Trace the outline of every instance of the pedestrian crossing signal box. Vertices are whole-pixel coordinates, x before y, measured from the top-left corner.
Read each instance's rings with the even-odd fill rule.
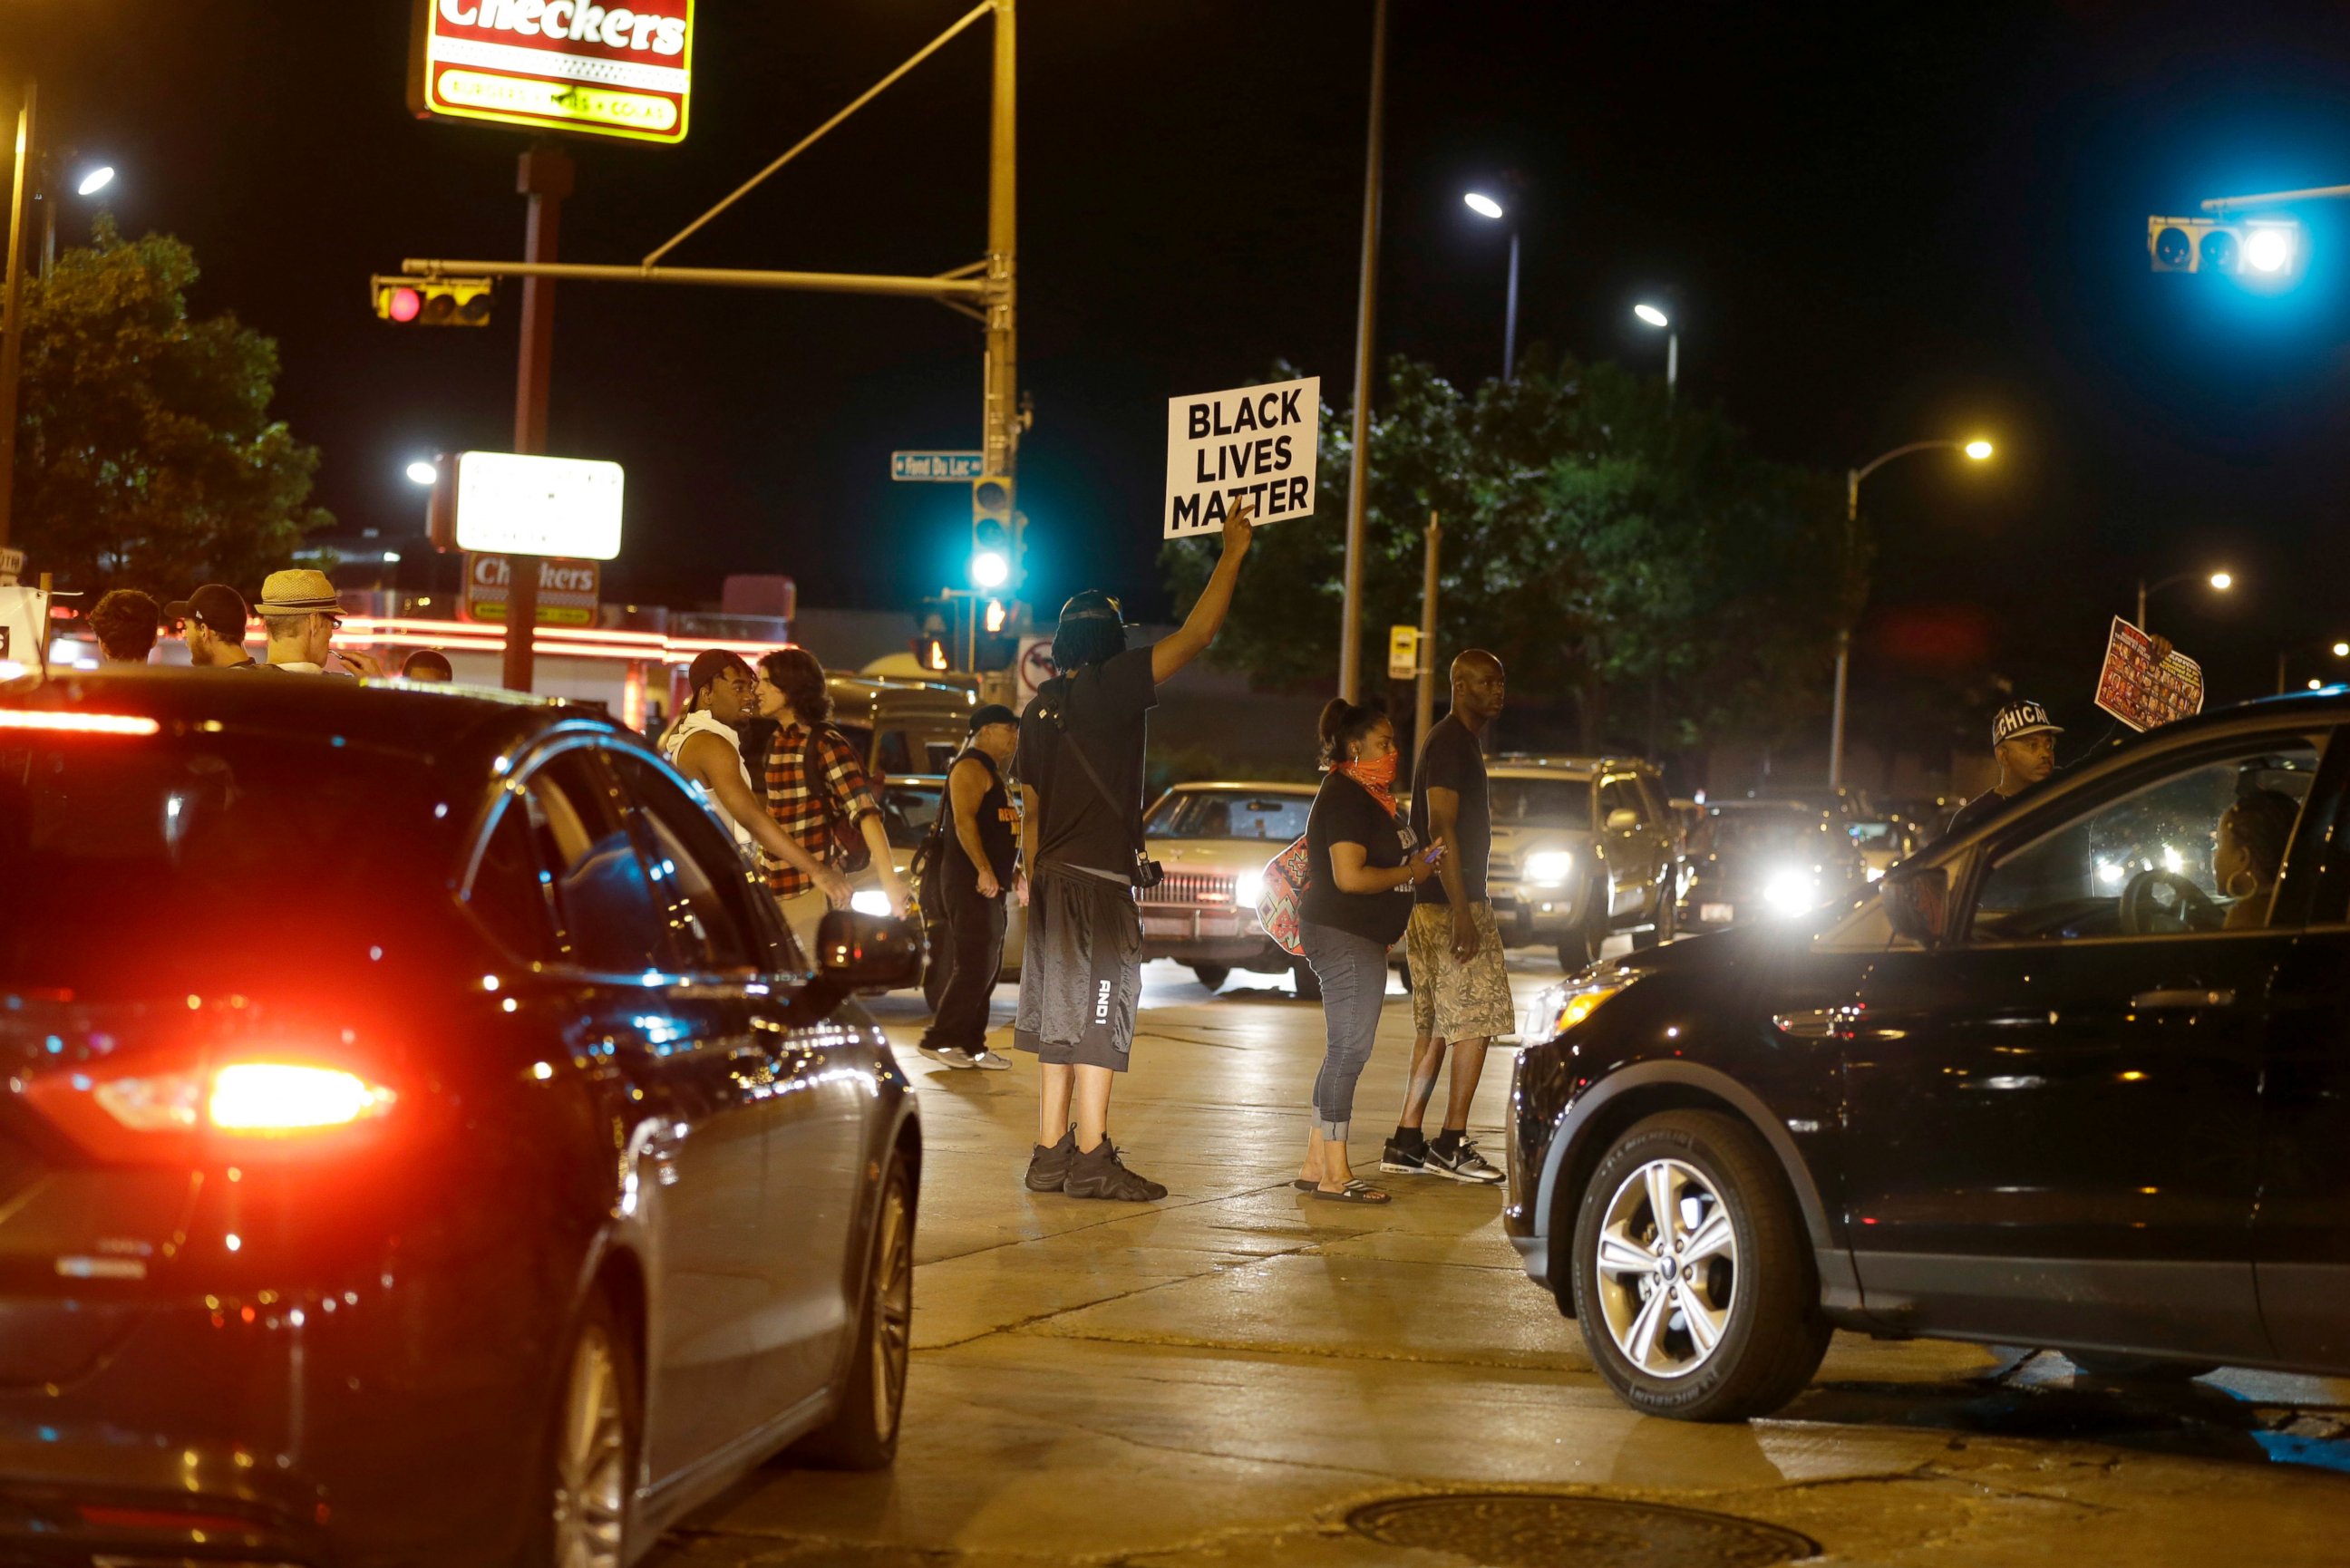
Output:
[[[1388,673],[1391,680],[1413,679],[1419,672],[1420,632],[1418,627],[1396,624],[1390,628],[1388,664]]]
[[[491,318],[494,280],[487,277],[430,277],[377,274],[369,279],[375,312],[382,319],[402,325],[485,327]]]

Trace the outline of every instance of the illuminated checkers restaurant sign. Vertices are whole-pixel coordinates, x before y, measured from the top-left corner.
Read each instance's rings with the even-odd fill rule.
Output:
[[[411,107],[419,115],[667,143],[681,141],[687,133],[694,0],[647,0],[606,5],[590,0],[417,0],[411,44]]]

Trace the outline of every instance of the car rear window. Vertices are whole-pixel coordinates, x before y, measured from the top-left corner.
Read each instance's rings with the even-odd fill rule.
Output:
[[[1495,826],[1544,827],[1585,831],[1592,829],[1591,790],[1588,780],[1551,778],[1534,779],[1499,776],[1488,778],[1492,820]]]
[[[243,969],[239,954],[298,955],[307,966],[365,961],[365,940],[332,940],[361,923],[378,929],[426,893],[441,856],[419,856],[419,840],[434,833],[437,799],[424,771],[407,756],[354,744],[224,733],[143,737],[18,732],[0,736],[0,985],[120,990],[210,984]]]

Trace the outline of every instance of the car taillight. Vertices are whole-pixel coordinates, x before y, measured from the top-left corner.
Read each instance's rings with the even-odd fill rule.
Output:
[[[293,1151],[388,1114],[399,1100],[395,1090],[341,1067],[280,1061],[245,1060],[212,1066],[124,1063],[109,1071],[50,1072],[36,1078],[25,1089],[26,1099],[77,1143],[102,1159],[135,1161],[199,1157],[206,1145],[218,1146],[246,1158],[273,1147]]]

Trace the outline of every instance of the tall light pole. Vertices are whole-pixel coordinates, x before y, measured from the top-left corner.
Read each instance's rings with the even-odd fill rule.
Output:
[[[15,168],[6,242],[5,282],[0,284],[0,549],[8,545],[12,514],[13,477],[18,421],[19,375],[23,323],[23,275],[26,234],[27,207],[35,163],[39,155],[36,83],[26,81],[15,142]]]
[[[1365,199],[1356,352],[1341,635],[1339,694],[1351,703],[1360,700],[1361,608],[1369,467],[1369,414],[1375,375],[1373,346],[1380,212],[1384,95],[1387,35],[1387,0],[1375,0],[1365,182]]]
[[[1505,314],[1503,369],[1503,382],[1513,380],[1514,344],[1518,308],[1520,262],[1520,237],[1517,226],[1513,220],[1511,226]],[[1482,192],[1471,192],[1463,196],[1464,204],[1481,216],[1492,221],[1503,221],[1508,218],[1507,211],[1497,200]]]
[[[1634,306],[1634,314],[1643,323],[1652,327],[1668,331],[1667,380],[1669,402],[1674,400],[1677,380],[1678,360],[1678,329],[1665,310],[1654,304],[1643,302]]]
[[[1863,480],[1890,461],[1919,452],[1942,449],[1961,451],[1970,461],[1983,462],[1993,454],[1991,442],[1979,438],[1963,441],[1948,439],[1916,441],[1887,451],[1863,466],[1848,470],[1845,557],[1847,566],[1856,545],[1859,491]],[[1856,601],[1849,607],[1845,623],[1839,627],[1836,639],[1829,780],[1831,794],[1842,787],[1847,691],[1849,645],[1853,620],[1856,620],[1860,606]]]
[[[2207,574],[2191,570],[2172,575],[2150,585],[2143,578],[2138,579],[2137,586],[2137,609],[2135,624],[2141,632],[2150,632],[2147,621],[2147,604],[2150,597],[2169,587],[2201,576],[2214,591],[2226,592],[2232,587],[2234,580],[2230,572],[2223,569]]]

